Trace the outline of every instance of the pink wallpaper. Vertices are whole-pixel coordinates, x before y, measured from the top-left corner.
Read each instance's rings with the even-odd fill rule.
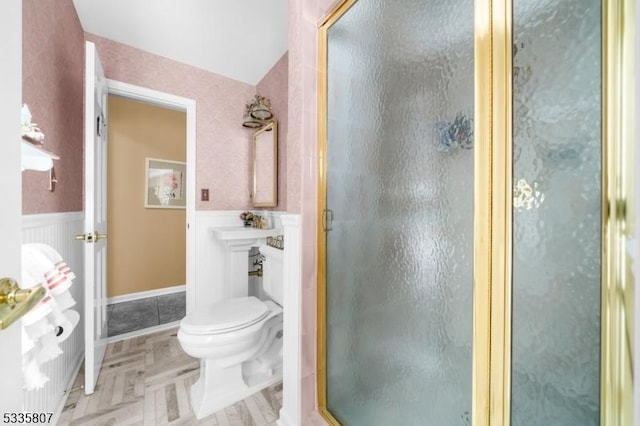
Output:
[[[277,110],[281,131],[280,144],[287,143],[280,151],[284,164],[281,191],[283,203],[278,209],[301,214],[303,222],[303,296],[303,354],[303,418],[307,418],[316,407],[316,292],[317,270],[316,251],[317,179],[317,28],[320,21],[341,0],[289,0],[289,51],[257,87],[260,92],[274,101],[274,108],[283,108],[280,95],[288,99],[287,114]],[[24,101],[30,104],[35,120],[47,134],[47,146],[62,156],[56,167],[60,183],[55,194],[48,194],[46,173],[24,172],[24,212],[29,213],[82,210],[82,77],[84,51],[82,30],[70,0],[24,0],[24,34],[23,93]],[[241,127],[244,105],[255,95],[255,87],[90,34],[85,34],[86,39],[96,43],[106,74],[110,78],[193,99],[197,101],[197,189],[209,187],[211,202],[197,202],[198,210],[249,209],[251,157],[250,152],[251,131]],[[282,68],[288,68],[288,85],[282,85]]]
[[[251,130],[241,127],[245,105],[251,100],[255,93],[255,87],[226,77],[156,55],[92,34],[85,33],[86,39],[95,43],[104,68],[105,74],[108,78],[196,100],[197,113],[196,186],[198,195],[201,188],[208,188],[210,192],[210,202],[197,201],[197,210],[222,210],[247,209],[251,207],[249,199],[251,167]]]
[[[83,89],[84,67],[84,36],[82,28],[71,0],[23,0],[23,85],[22,92],[23,102],[29,105],[33,118],[45,134],[45,148],[58,154],[61,158],[54,165],[58,181],[55,192],[49,192],[49,172],[26,171],[22,173],[23,214],[82,211],[83,145]]]
[[[257,93],[270,99],[272,104],[272,110],[278,122],[278,204],[274,210],[287,211],[287,155],[288,119],[288,53],[285,53],[274,66],[256,86]]]
[[[287,149],[287,203],[288,211],[302,214],[302,393],[302,412],[303,424],[307,425],[314,424],[312,414],[317,408],[316,375],[316,356],[317,256],[317,187],[318,181],[317,126],[318,26],[326,15],[340,4],[343,0],[289,0],[289,123]]]

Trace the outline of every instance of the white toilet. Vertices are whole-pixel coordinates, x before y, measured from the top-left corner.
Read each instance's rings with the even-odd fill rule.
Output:
[[[211,305],[208,309],[191,313],[182,319],[177,337],[184,351],[191,356],[201,359],[200,377],[191,389],[191,403],[197,419],[201,419],[256,392],[281,380],[282,376],[282,301],[283,291],[282,250],[263,245],[259,251],[265,256],[262,279],[264,292],[271,300],[261,300],[254,296],[234,298]]]

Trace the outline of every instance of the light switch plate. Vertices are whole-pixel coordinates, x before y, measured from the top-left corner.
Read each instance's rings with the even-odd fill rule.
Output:
[[[201,189],[201,201],[209,201],[209,189]]]

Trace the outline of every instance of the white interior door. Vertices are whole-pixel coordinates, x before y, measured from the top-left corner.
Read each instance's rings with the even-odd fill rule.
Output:
[[[19,280],[21,273],[20,261],[21,227],[21,210],[20,133],[21,68],[22,48],[22,2],[18,0],[0,1],[0,65],[0,177],[2,198],[0,212],[0,278],[7,277]],[[0,413],[18,412],[22,410],[23,396],[22,386],[23,380],[21,365],[21,322],[17,321],[4,330],[0,330]]]
[[[90,394],[94,392],[95,387],[106,348],[107,329],[106,288],[106,264],[107,258],[106,229],[106,187],[107,129],[106,123],[107,103],[107,82],[94,44],[86,41],[85,110],[85,202],[84,206],[85,216],[85,233],[81,237],[85,243],[85,393]]]

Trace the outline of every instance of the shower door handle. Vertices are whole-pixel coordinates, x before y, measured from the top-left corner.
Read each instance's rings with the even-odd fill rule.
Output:
[[[324,209],[323,212],[323,221],[322,219],[323,227],[323,231],[327,232],[328,231],[332,231],[333,213],[333,211],[329,209]]]

